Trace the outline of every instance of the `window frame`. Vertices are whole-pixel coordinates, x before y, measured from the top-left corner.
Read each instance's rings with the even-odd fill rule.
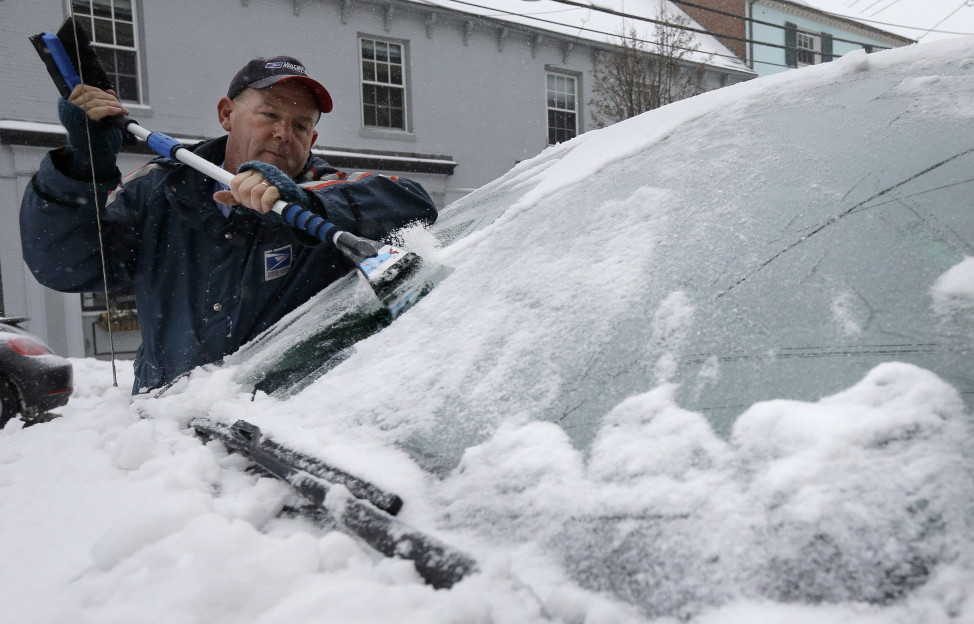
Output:
[[[360,108],[360,126],[363,130],[371,132],[386,132],[406,135],[411,132],[409,91],[410,76],[408,58],[409,52],[408,41],[360,33],[358,37],[358,59]],[[381,125],[368,123],[367,107],[371,106],[366,97],[366,90],[368,86],[401,91],[401,125]],[[375,49],[380,44],[399,47],[399,63],[393,63],[390,55],[387,61],[366,58],[364,45],[366,41],[371,41]],[[378,80],[379,72],[375,71],[375,77],[371,79],[366,78],[366,62],[371,60],[379,69],[379,63],[383,63],[388,67],[387,80]],[[392,82],[393,70],[396,66],[400,71],[401,83]],[[376,118],[383,107],[377,102],[374,106],[377,110]],[[390,124],[393,120],[390,113]],[[398,107],[390,107],[390,111]]]
[[[136,105],[144,105],[146,101],[146,91],[143,67],[142,41],[140,24],[141,14],[140,0],[65,0],[65,5],[69,15],[85,28],[92,40],[92,44],[103,64],[121,101]],[[95,5],[108,5],[112,8],[109,17],[97,15]],[[129,21],[116,14],[127,9],[115,6],[126,1],[130,10]],[[107,22],[110,26],[112,42],[104,41],[104,26]],[[128,63],[129,67],[121,68],[121,62],[130,54],[132,59]],[[131,46],[125,41],[119,44],[120,32],[123,39],[131,38]],[[123,83],[122,77],[134,82],[134,87]],[[103,25],[100,29],[94,26],[99,22]],[[128,25],[122,29],[118,25]],[[118,56],[120,52],[126,56]]]
[[[796,33],[796,58],[798,67],[803,67],[820,63],[822,50],[820,34],[810,32],[798,29]]]
[[[552,145],[569,140],[578,136],[581,131],[580,121],[581,113],[579,104],[580,100],[580,76],[575,73],[549,68],[545,69],[545,92],[547,145]],[[550,78],[561,80],[571,80],[573,87],[573,108],[562,108],[557,106],[557,95],[561,93],[567,93],[567,91],[555,91],[556,106],[551,106],[551,99],[552,91],[549,86]],[[553,134],[569,129],[552,125],[552,114],[570,114],[574,116],[574,131],[572,136],[552,142]]]

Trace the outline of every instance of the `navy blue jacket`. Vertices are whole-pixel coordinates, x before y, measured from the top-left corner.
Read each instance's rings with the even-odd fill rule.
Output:
[[[143,341],[135,359],[135,392],[160,386],[199,365],[217,361],[236,350],[353,267],[330,242],[318,244],[286,224],[276,212],[263,215],[237,205],[226,218],[212,199],[216,183],[187,166],[167,159],[157,159],[131,175],[98,184],[109,291],[133,285]],[[61,292],[100,292],[103,288],[102,266],[91,184],[65,176],[66,147],[48,153],[24,195],[20,217],[24,260],[40,284]],[[378,241],[397,229],[414,222],[432,223],[438,213],[423,187],[406,179],[372,175],[347,177],[314,156],[296,181],[323,180],[310,190],[322,214],[341,229]],[[213,163],[223,163],[226,137],[202,144],[194,151]]]

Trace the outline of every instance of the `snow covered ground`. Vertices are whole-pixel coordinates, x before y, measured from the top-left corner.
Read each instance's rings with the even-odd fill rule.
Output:
[[[14,420],[0,432],[0,598],[4,621],[37,623],[228,622],[555,622],[596,624],[639,622],[868,624],[974,622],[974,432],[969,408],[954,383],[916,364],[886,360],[814,398],[767,397],[726,422],[692,409],[684,380],[725,380],[732,364],[708,358],[684,377],[685,347],[716,322],[691,286],[716,283],[723,302],[761,288],[755,273],[734,274],[734,248],[771,226],[747,217],[753,203],[719,199],[719,189],[749,188],[754,199],[807,198],[802,211],[767,214],[818,241],[836,243],[799,222],[823,198],[835,202],[841,222],[880,228],[895,207],[856,203],[868,180],[903,179],[880,146],[896,144],[884,134],[856,172],[829,155],[805,154],[821,180],[852,181],[845,196],[831,188],[761,178],[783,155],[747,151],[776,128],[750,125],[759,111],[813,110],[825,92],[828,110],[848,123],[847,105],[903,106],[902,119],[939,118],[961,147],[943,138],[935,148],[964,149],[974,111],[968,99],[974,40],[956,40],[847,59],[713,92],[550,149],[485,189],[483,197],[515,188],[520,200],[490,225],[443,249],[434,249],[428,235],[411,233],[411,246],[456,268],[451,277],[389,329],[362,344],[353,357],[286,402],[241,388],[235,368],[199,371],[163,396],[130,398],[132,370],[121,362],[117,389],[107,363],[75,359],[76,392],[60,418],[29,428]],[[402,519],[475,557],[482,569],[448,590],[432,590],[405,561],[380,558],[350,537],[278,513],[295,500],[285,485],[244,471],[244,461],[190,435],[185,424],[201,412],[225,422],[244,417],[305,451],[314,452],[403,496]],[[559,374],[588,367],[620,313],[638,309],[645,369],[628,392],[608,393],[586,409],[597,417],[583,440],[545,416],[566,401]],[[907,241],[937,260],[917,298],[939,319],[961,324],[968,344],[974,299],[974,261],[927,238]],[[821,313],[791,323],[824,323],[849,342],[868,335],[885,315],[850,299],[857,291],[826,280],[831,295]],[[657,276],[707,226],[728,234],[704,249],[729,274]],[[968,193],[969,174],[924,190],[902,185],[897,207],[939,193]],[[456,461],[437,477],[419,467],[424,442],[457,452]],[[619,195],[576,207],[580,182],[624,189]],[[571,240],[570,252],[548,253],[543,271],[527,270],[528,259],[560,240]],[[780,267],[808,252],[821,277],[832,257],[803,243]],[[718,117],[722,144],[704,143],[702,127]],[[676,144],[676,153],[640,160],[654,146]],[[883,92],[855,87],[883,75]],[[772,250],[761,248],[748,263],[766,262]],[[917,147],[915,166],[937,150]],[[666,295],[646,304],[649,285]],[[811,132],[852,132],[846,125]],[[704,208],[694,191],[714,197]]]
[[[462,469],[434,489],[435,499],[454,515],[496,522],[499,536],[506,516],[518,516],[521,539],[553,521],[566,522],[564,535],[583,542],[599,531],[578,518],[611,504],[646,513],[665,508],[673,517],[659,517],[655,533],[633,542],[632,558],[655,561],[654,570],[679,581],[654,597],[662,603],[688,591],[714,606],[694,609],[695,622],[746,623],[776,621],[817,623],[967,622],[974,618],[974,550],[969,540],[974,469],[969,418],[955,392],[932,374],[907,365],[887,364],[844,393],[814,403],[772,402],[756,405],[737,422],[732,445],[717,438],[699,415],[679,409],[666,386],[622,403],[607,417],[615,426],[597,444],[586,465],[557,428],[543,423],[505,426],[491,442],[468,454]],[[478,556],[483,570],[445,592],[424,585],[409,564],[376,557],[345,535],[274,515],[291,495],[279,482],[245,474],[238,459],[202,445],[174,420],[140,418],[125,390],[111,387],[111,371],[104,361],[74,360],[79,390],[58,420],[25,429],[15,420],[0,433],[0,587],[6,621],[39,623],[228,622],[603,622],[676,621],[645,616],[629,605],[580,588],[545,556],[546,545],[500,538],[497,544],[451,535]],[[807,604],[780,587],[781,600],[734,595],[745,577],[769,587],[787,582],[787,566],[807,557],[831,558],[870,593],[884,591],[883,569],[858,568],[854,555],[844,562],[840,554],[868,547],[896,562],[912,540],[869,542],[871,533],[884,538],[890,525],[910,538],[929,530],[938,534],[911,556],[912,566],[939,561],[922,587],[886,606],[856,600]],[[798,551],[820,522],[838,527],[845,543],[822,543],[820,552]],[[592,538],[591,571],[634,563],[615,557],[605,560]],[[707,511],[691,523],[681,523],[676,509]],[[121,363],[120,387],[129,387],[132,371]],[[904,496],[916,500],[921,510],[904,505]],[[816,578],[802,578],[800,584],[814,589]],[[932,528],[921,519],[935,516]]]

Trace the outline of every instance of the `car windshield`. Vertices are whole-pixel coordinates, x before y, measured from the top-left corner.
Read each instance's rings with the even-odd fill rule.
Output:
[[[393,321],[356,273],[335,284],[218,367],[200,370],[142,409],[165,416],[173,403],[224,420],[245,418],[301,452],[327,455],[378,483],[404,489],[422,518],[473,546],[481,557],[498,549],[526,558],[520,570],[558,569],[579,586],[636,606],[643,614],[680,617],[735,598],[810,603],[845,601],[889,604],[932,579],[957,551],[970,554],[974,473],[969,415],[974,391],[974,209],[974,111],[969,41],[876,54],[853,53],[835,62],[721,89],[558,144],[444,210],[433,229],[404,231],[403,244],[423,256],[439,282],[419,303]]]
[[[383,327],[378,304],[354,274],[321,295],[317,301],[229,361],[242,363],[238,379],[287,399],[348,357],[348,365],[308,393],[402,433],[399,440],[448,469],[467,446],[478,442],[512,415],[559,424],[583,450],[591,443],[605,414],[627,397],[672,382],[678,405],[704,414],[719,433],[728,434],[736,417],[755,402],[773,399],[814,400],[849,387],[882,361],[910,362],[932,371],[970,397],[972,336],[968,319],[949,292],[937,290],[938,280],[974,253],[974,214],[969,207],[974,144],[967,129],[974,106],[959,105],[972,79],[917,65],[888,71],[868,71],[870,59],[863,55],[814,85],[782,78],[716,92],[554,148],[445,210],[432,231],[446,248],[430,253],[456,271],[415,311],[356,355],[331,356],[368,334],[359,325]],[[367,394],[354,379],[369,379]]]

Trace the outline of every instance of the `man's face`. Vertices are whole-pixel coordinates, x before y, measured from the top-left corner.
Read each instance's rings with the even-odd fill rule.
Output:
[[[247,88],[233,100],[223,97],[218,104],[218,113],[222,127],[229,133],[224,168],[235,173],[240,165],[251,160],[258,160],[274,165],[291,177],[296,176],[303,169],[318,133],[313,129],[320,116],[317,101],[309,89],[297,82],[283,81],[264,89]]]

